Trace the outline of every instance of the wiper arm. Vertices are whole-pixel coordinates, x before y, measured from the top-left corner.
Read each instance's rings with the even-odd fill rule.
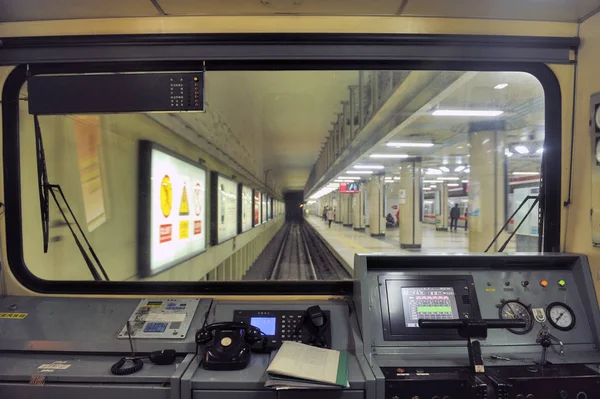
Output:
[[[110,281],[104,268],[83,231],[68,202],[60,185],[56,184],[49,184],[48,188],[57,206],[77,245],[94,279],[100,281],[103,279],[95,268],[97,267],[106,281]],[[59,194],[76,226],[84,240],[91,255],[96,263],[96,266],[88,255],[81,241],[77,235],[62,206],[60,205],[57,193]]]
[[[49,194],[51,194],[60,212],[65,223],[68,227],[79,250],[90,272],[95,280],[100,281],[105,280],[110,281],[108,276],[100,261],[83,231],[68,202],[60,185],[56,184],[49,184],[48,180],[44,150],[41,131],[37,115],[34,115],[37,157],[38,177],[43,239],[44,254],[48,252],[49,236]],[[69,214],[75,224],[85,243],[92,257],[88,255],[84,246],[73,227],[59,201],[58,193],[65,205]],[[97,269],[101,271],[101,276]]]

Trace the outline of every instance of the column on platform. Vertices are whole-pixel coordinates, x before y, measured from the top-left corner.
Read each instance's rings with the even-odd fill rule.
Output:
[[[348,194],[347,193],[345,194],[341,194],[340,199],[340,210],[339,208],[340,216],[340,221],[344,226],[347,222],[347,198]]]
[[[436,218],[436,231],[448,231],[448,222],[449,218],[448,209],[448,187],[446,182],[441,182],[436,185],[435,194],[435,202],[434,206]]]
[[[383,215],[383,204],[384,194],[383,190],[384,180],[384,175],[372,176],[368,184],[369,228],[369,232],[372,237],[381,237],[385,236],[386,228],[385,223],[385,219]]]
[[[421,194],[421,165],[420,161],[408,161],[400,163],[400,186],[398,195],[399,201],[399,242],[401,248],[412,249],[421,249],[421,236],[422,230],[420,218]]]
[[[342,223],[342,214],[341,209],[342,195],[338,189],[336,192],[335,190],[335,199],[333,207],[334,213],[334,222],[337,223]]]
[[[343,197],[343,211],[342,220],[343,226],[348,227],[352,227],[352,198],[353,194],[344,194]]]
[[[507,216],[505,207],[506,203],[506,176],[507,172],[505,150],[505,121],[482,121],[469,123],[470,161],[469,196],[469,225],[468,232],[470,252],[484,252],[504,224]],[[504,231],[489,251],[493,252],[497,251],[508,236]]]
[[[365,185],[359,184],[359,193],[352,194],[353,220],[353,229],[357,231],[365,231],[365,220],[364,213],[365,215],[364,204],[364,198],[366,191]]]
[[[397,216],[399,216],[399,198],[400,182],[397,180],[393,181],[387,181],[385,191],[385,203],[384,216],[386,219],[386,229],[389,225],[387,218],[389,213],[394,219],[394,225],[396,225],[397,220]]]

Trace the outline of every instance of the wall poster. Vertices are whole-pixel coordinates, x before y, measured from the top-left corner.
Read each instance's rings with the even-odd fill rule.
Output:
[[[238,194],[241,202],[240,209],[240,226],[239,233],[245,232],[249,230],[253,227],[253,191],[250,187],[240,184],[239,187],[239,192]]]
[[[234,181],[216,172],[211,172],[211,244],[216,245],[228,240],[236,236],[238,229],[238,184]]]
[[[156,144],[149,141],[139,141],[139,176],[140,182],[138,212],[138,266],[140,275],[147,276],[156,274],[204,252],[206,248],[206,230],[205,226],[206,208],[206,171],[202,166]]]

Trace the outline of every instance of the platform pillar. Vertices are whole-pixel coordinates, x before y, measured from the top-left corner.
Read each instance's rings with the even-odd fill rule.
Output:
[[[383,204],[384,194],[383,190],[384,180],[384,175],[372,176],[368,184],[368,193],[369,199],[368,203],[369,209],[368,208],[369,216],[369,232],[372,237],[384,237],[386,230],[385,219],[383,215]]]
[[[343,226],[348,227],[352,227],[352,198],[353,194],[343,194],[342,199],[343,210],[342,219]]]
[[[334,194],[335,197],[333,209],[334,209],[334,223],[342,223],[342,215],[341,208],[342,196],[339,190],[336,190]]]
[[[446,182],[436,184],[435,198],[435,202],[434,206],[436,218],[436,231],[448,231],[448,220],[449,216],[448,211],[448,187]]]
[[[399,169],[400,173],[399,202],[399,240],[401,248],[412,249],[421,249],[421,236],[422,230],[420,218],[421,190],[421,162],[412,161],[410,162],[402,162]]]
[[[483,121],[470,123],[469,128],[470,154],[469,213],[468,228],[469,252],[484,252],[504,223],[507,217],[505,207],[506,203],[507,163],[505,153],[505,121]],[[504,231],[494,245],[490,248],[489,252],[496,252],[508,236]]]
[[[352,194],[353,220],[352,219],[353,229],[357,231],[365,231],[365,217],[364,202],[364,198],[366,191],[366,185],[360,184],[358,193]]]

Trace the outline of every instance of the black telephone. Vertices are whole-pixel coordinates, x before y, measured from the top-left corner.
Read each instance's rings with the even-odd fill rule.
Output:
[[[204,327],[197,331],[195,336],[196,344],[204,346],[205,350],[202,361],[203,367],[208,370],[240,370],[245,368],[250,362],[250,358],[251,346],[263,340],[263,335],[260,329],[242,322],[219,322]]]
[[[328,310],[323,311],[319,306],[312,306],[305,310],[234,310],[234,321],[240,322],[260,328],[265,339],[251,347],[254,352],[268,352],[279,348],[284,341],[293,341],[315,346],[329,348],[331,347],[330,314]]]

